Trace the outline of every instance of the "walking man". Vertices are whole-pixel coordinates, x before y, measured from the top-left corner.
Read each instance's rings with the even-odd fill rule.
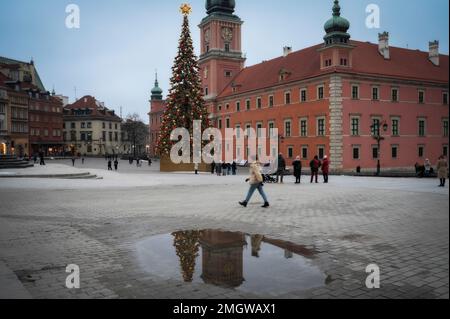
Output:
[[[242,202],[238,202],[242,206],[246,208],[254,193],[257,189],[264,201],[263,208],[267,208],[270,206],[266,195],[263,188],[264,184],[263,183],[263,177],[261,173],[261,167],[257,157],[254,162],[250,166],[250,177],[245,181],[250,183],[250,187],[246,199]]]
[[[76,159],[74,155],[72,158],[72,162],[73,168],[75,165],[75,163]]]
[[[114,164],[114,168],[116,172],[118,169],[118,163],[119,165],[118,159],[115,159]]]
[[[329,167],[330,163],[327,156],[324,156],[324,158],[322,164],[322,170],[324,181],[324,183],[328,183],[329,173]]]
[[[112,163],[111,159],[108,159],[108,171],[112,171],[113,170],[112,167]]]
[[[283,184],[284,176],[285,170],[286,172],[286,162],[284,158],[282,153],[280,153],[278,157],[278,161],[277,176],[277,184],[280,180],[280,176],[281,178],[281,184]]]

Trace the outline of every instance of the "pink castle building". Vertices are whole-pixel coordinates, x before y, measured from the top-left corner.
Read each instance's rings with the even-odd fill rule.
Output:
[[[323,43],[294,52],[286,46],[281,57],[252,66],[246,67],[241,45],[241,28],[243,21],[234,14],[236,1],[208,0],[206,4],[207,16],[200,22],[201,42],[200,66],[205,99],[208,105],[212,123],[218,128],[265,129],[271,134],[271,128],[278,128],[281,151],[288,160],[300,156],[305,167],[316,154],[320,157],[328,155],[333,170],[337,172],[354,172],[358,167],[367,172],[375,171],[379,162],[383,170],[412,170],[416,163],[423,163],[427,157],[434,163],[441,154],[448,155],[448,98],[449,64],[448,55],[439,54],[439,41],[429,42],[429,53],[389,46],[389,32],[379,34],[379,44],[351,40],[349,21],[342,17],[339,1],[334,1],[332,17],[326,22]]]

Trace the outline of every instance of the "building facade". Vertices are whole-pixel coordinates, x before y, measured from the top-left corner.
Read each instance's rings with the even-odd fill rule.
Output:
[[[9,118],[10,114],[9,107],[9,103],[7,89],[0,80],[0,155],[6,155],[9,147],[9,125],[10,120]]]
[[[434,161],[442,154],[448,155],[448,87],[449,73],[448,56],[439,54],[439,45],[437,41],[430,42],[429,52],[389,47],[389,34],[385,32],[379,35],[378,44],[351,40],[349,32],[350,23],[342,17],[339,2],[335,1],[331,19],[325,23],[325,34],[323,43],[295,52],[289,47],[284,48],[283,55],[278,58],[245,68],[241,47],[241,26],[243,22],[234,14],[235,1],[212,1],[207,1],[207,17],[199,24],[201,35],[201,49],[200,64],[204,93],[213,124],[220,129],[230,128],[243,129],[254,128],[258,135],[263,127],[272,135],[272,128],[278,128],[280,151],[288,160],[300,156],[306,165],[316,155],[322,158],[327,155],[334,171],[355,171],[358,167],[363,171],[374,171],[379,159],[384,169],[410,169],[427,158]],[[375,137],[382,137],[379,146]],[[243,151],[236,150],[236,157]]]
[[[4,119],[2,125],[2,139],[0,148],[1,152],[23,156],[42,152],[46,155],[61,155],[63,151],[62,128],[63,130],[62,104],[60,100],[56,98],[46,90],[40,78],[33,61],[26,62],[0,57],[0,86],[3,86],[3,102],[0,102],[0,116]]]
[[[5,76],[4,73],[0,72],[0,122],[1,132],[0,149],[2,154],[15,155],[19,157],[22,157],[28,154],[29,143],[28,126],[28,107],[29,103],[28,94],[22,89],[21,82],[13,80]]]
[[[73,103],[65,106],[63,115],[64,121],[63,138],[66,145],[66,152],[75,155],[95,156],[114,155],[122,154],[126,152],[126,145],[123,145],[122,140],[121,126],[122,120],[114,111],[105,107],[104,103],[100,102],[91,96],[85,96]]]

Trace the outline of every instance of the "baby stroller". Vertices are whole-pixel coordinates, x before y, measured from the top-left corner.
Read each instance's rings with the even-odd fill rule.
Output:
[[[273,171],[270,163],[264,165],[261,171],[261,173],[263,177],[263,183],[269,183],[269,184],[278,182],[277,181],[275,177],[274,178],[275,172],[273,172]]]

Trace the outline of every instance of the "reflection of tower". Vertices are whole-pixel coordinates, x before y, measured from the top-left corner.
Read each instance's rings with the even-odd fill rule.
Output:
[[[198,257],[199,245],[198,239],[199,241],[200,231],[181,231],[172,234],[174,237],[174,246],[176,249],[176,253],[180,260],[180,264],[183,278],[185,282],[192,282],[195,270],[196,258]]]
[[[202,277],[205,283],[219,286],[230,287],[238,287],[244,282],[243,273],[243,247],[247,244],[245,238],[245,234],[209,230],[201,233],[200,244],[202,246],[203,264],[203,269]]]

